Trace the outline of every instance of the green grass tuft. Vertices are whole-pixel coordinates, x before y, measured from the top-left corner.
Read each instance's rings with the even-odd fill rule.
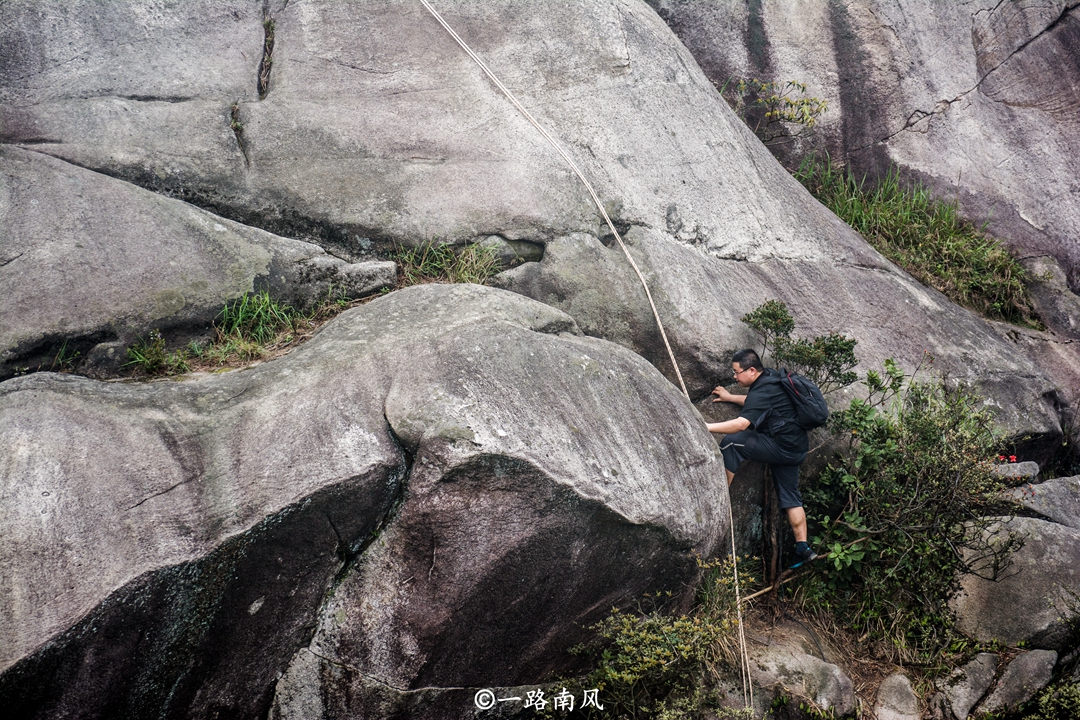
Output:
[[[937,289],[954,301],[989,318],[1041,329],[1041,325],[1032,308],[1025,281],[1026,271],[999,242],[959,215],[955,204],[935,200],[927,189],[918,183],[908,184],[901,181],[897,169],[893,168],[875,187],[868,187],[865,178],[858,180],[845,168],[835,164],[827,157],[823,160],[812,156],[802,162],[794,175],[814,196],[859,233],[878,250],[921,282]]]
[[[405,286],[423,283],[438,282],[484,284],[499,268],[497,252],[493,249],[474,244],[457,247],[443,243],[429,243],[417,248],[402,248],[398,253],[396,258],[400,266],[400,285]]]
[[[131,346],[127,350],[129,361],[124,364],[150,376],[160,375],[168,375],[187,372],[189,368],[186,355],[183,351],[177,352],[167,352],[165,341],[159,331],[155,329],[149,332],[147,338],[140,338]]]

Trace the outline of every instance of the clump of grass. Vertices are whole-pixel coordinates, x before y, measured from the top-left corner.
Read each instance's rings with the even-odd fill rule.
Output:
[[[423,283],[438,282],[483,284],[499,270],[497,253],[494,249],[475,244],[471,244],[459,247],[443,243],[427,243],[417,248],[401,248],[396,257],[400,267],[400,286],[406,286]]]
[[[148,375],[170,375],[189,371],[187,354],[182,351],[176,352],[170,352],[166,350],[166,343],[159,330],[155,329],[149,332],[146,338],[140,338],[131,346],[127,350],[129,361],[124,364]]]
[[[171,352],[166,350],[166,341],[158,330],[151,331],[146,339],[141,338],[128,349],[129,362],[125,364],[149,376],[173,375],[194,370],[205,370],[238,365],[275,356],[308,338],[320,326],[344,310],[359,302],[332,290],[307,314],[273,300],[268,292],[246,293],[240,298],[224,305],[214,322],[214,337],[206,342],[193,342],[186,348]]]
[[[566,681],[565,685],[578,690],[591,688],[599,690],[604,704],[604,713],[584,714],[589,717],[663,718],[685,720],[699,717],[707,708],[717,712],[717,698],[711,689],[723,669],[735,667],[738,660],[737,634],[738,629],[734,567],[730,559],[703,562],[698,559],[703,574],[694,608],[688,614],[672,615],[656,610],[640,614],[615,610],[606,618],[592,627],[597,639],[592,645],[573,648],[570,652],[595,658],[595,669],[582,679]],[[753,578],[741,576],[739,585],[744,589],[754,582]]]
[[[884,255],[910,273],[921,282],[937,289],[954,301],[989,318],[1042,329],[1033,311],[1025,282],[1026,272],[1001,244],[978,227],[960,217],[956,204],[935,200],[923,185],[902,182],[895,166],[876,186],[868,187],[865,177],[860,181],[847,169],[834,163],[827,157],[823,160],[816,157],[805,158],[794,175],[815,197],[856,230]]]

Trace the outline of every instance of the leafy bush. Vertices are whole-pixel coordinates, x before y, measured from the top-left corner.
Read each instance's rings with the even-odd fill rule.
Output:
[[[807,85],[795,81],[779,82],[764,81],[755,78],[737,80],[734,84],[727,82],[720,90],[734,110],[766,146],[790,142],[814,129],[818,119],[827,109],[826,101],[806,95]]]
[[[817,336],[810,339],[791,339],[795,323],[783,301],[769,300],[740,319],[764,337],[761,355],[763,362],[771,344],[773,349],[771,359],[772,364],[806,376],[813,381],[826,393],[850,385],[858,379],[852,369],[858,364],[853,352],[857,341],[836,333]]]
[[[714,704],[706,689],[709,679],[719,677],[720,668],[736,667],[738,662],[736,634],[738,630],[734,566],[730,560],[718,560],[705,563],[699,562],[703,575],[694,608],[689,614],[674,616],[656,610],[638,615],[617,610],[592,628],[597,634],[597,641],[588,647],[579,646],[571,652],[595,656],[597,662],[595,670],[574,685],[600,689],[605,710],[596,717],[656,718],[661,717],[676,720],[698,717],[705,708]],[[754,582],[753,578],[740,576],[740,587],[745,588]]]
[[[443,243],[428,243],[416,248],[403,248],[398,252],[397,259],[400,265],[400,282],[402,286],[431,282],[469,283],[484,284],[498,269],[498,256],[496,250],[476,244],[471,244],[459,247]]]
[[[996,577],[1007,567],[1008,554],[1020,544],[1014,537],[988,539],[986,531],[992,521],[987,516],[1011,509],[1001,498],[1002,485],[992,470],[1001,443],[993,431],[991,415],[975,395],[962,387],[948,388],[941,382],[921,382],[907,376],[889,359],[883,373],[867,373],[867,398],[852,400],[847,408],[832,415],[833,430],[848,437],[848,452],[829,465],[803,493],[809,515],[820,520],[822,546],[829,552],[822,569],[805,582],[803,589],[809,605],[847,623],[860,634],[890,640],[902,660],[922,659],[945,648],[952,638],[953,619],[947,605],[963,573],[982,572]]]
[[[1037,711],[1024,716],[1024,720],[1074,720],[1080,717],[1080,685],[1073,683],[1061,683],[1047,688],[1041,692],[1036,701]]]
[[[1033,311],[1025,282],[1026,271],[995,239],[959,216],[956,204],[934,200],[927,189],[918,183],[903,184],[895,167],[873,188],[827,157],[822,161],[815,157],[804,159],[794,176],[820,201],[863,236],[870,244],[921,282],[937,289],[955,302],[992,318],[1032,327],[1042,327]]]

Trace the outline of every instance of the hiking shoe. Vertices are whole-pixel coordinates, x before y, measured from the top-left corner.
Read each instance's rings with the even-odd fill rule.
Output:
[[[818,557],[816,553],[808,546],[803,550],[801,551],[797,549],[794,554],[795,556],[795,563],[790,567],[795,568],[800,566],[807,562],[812,561]]]

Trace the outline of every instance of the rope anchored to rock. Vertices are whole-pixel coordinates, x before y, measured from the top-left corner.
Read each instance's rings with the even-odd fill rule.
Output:
[[[553,137],[532,115],[432,6],[427,0],[419,0],[424,7],[481,69],[485,74],[508,99],[555,149],[571,168],[585,187],[637,276],[646,295],[657,326],[682,391],[687,400],[692,402],[650,291],[648,284],[591,184],[575,162]],[[750,668],[743,623],[735,540],[733,515],[729,498],[728,509],[732,540],[732,554],[741,661],[740,666],[744,696],[744,705],[749,708],[753,703],[752,685],[750,681]]]

